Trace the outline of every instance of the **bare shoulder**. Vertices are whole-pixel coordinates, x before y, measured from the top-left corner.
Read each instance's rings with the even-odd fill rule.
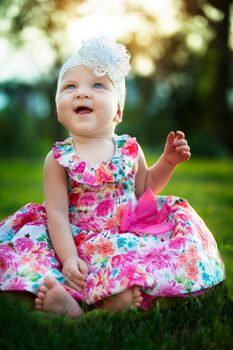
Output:
[[[138,153],[138,168],[136,176],[135,184],[136,196],[138,197],[144,193],[145,189],[146,180],[148,172],[148,169],[146,161],[143,150],[142,149],[139,144]]]
[[[54,157],[53,151],[51,150],[47,155],[44,162],[44,170],[45,174],[49,173],[54,175],[60,173],[65,173],[65,170],[58,162]]]
[[[54,160],[55,162],[53,151],[51,150],[52,151],[48,151],[50,152],[46,155],[44,164],[46,165],[51,163],[52,161],[52,164]]]
[[[60,210],[64,210],[67,211],[67,178],[65,168],[61,165],[58,162],[54,157],[53,151],[50,151],[47,155],[45,159],[44,166],[44,183],[45,203],[47,211],[56,208]]]
[[[143,151],[140,145],[138,145],[138,158],[139,168],[146,168],[147,170],[147,166],[145,156]]]

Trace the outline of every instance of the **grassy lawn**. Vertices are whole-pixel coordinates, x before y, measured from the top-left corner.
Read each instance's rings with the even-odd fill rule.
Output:
[[[149,312],[130,311],[113,314],[99,310],[89,312],[79,320],[71,320],[65,317],[49,315],[37,312],[32,309],[32,300],[2,292],[0,298],[0,349],[6,350],[44,349],[116,349],[160,349],[230,349],[233,345],[232,333],[233,329],[233,219],[232,211],[233,207],[233,161],[201,160],[193,159],[178,167],[171,181],[162,194],[166,195],[171,194],[186,198],[206,222],[213,233],[218,243],[219,249],[225,262],[227,278],[224,284],[213,289],[205,295],[188,299],[159,299]],[[28,202],[43,202],[43,160],[1,160],[0,165],[0,219],[4,218]],[[147,154],[148,163],[152,164],[151,155]]]

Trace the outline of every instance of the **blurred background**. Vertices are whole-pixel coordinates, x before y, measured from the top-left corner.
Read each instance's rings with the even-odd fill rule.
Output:
[[[127,80],[127,99],[123,122],[118,128],[117,133],[125,132],[137,137],[138,141],[146,147],[160,151],[168,131],[180,129],[185,132],[191,146],[193,156],[204,157],[230,158],[233,154],[233,6],[231,1],[225,0],[100,0],[0,0],[0,157],[36,157],[44,155],[51,147],[54,141],[65,139],[66,133],[57,121],[54,98],[57,78],[60,66],[79,46],[82,39],[99,35],[107,35],[125,44],[132,55],[132,70]]]
[[[169,131],[180,129],[184,131],[192,149],[192,159],[178,167],[172,179],[161,194],[165,195],[174,194],[187,199],[205,221],[215,236],[226,266],[227,283],[233,299],[233,160],[233,8],[232,1],[225,0],[35,0],[0,0],[0,219],[6,218],[27,202],[43,202],[43,159],[55,141],[67,138],[66,132],[57,121],[56,115],[55,96],[57,76],[62,63],[80,47],[81,40],[100,35],[107,35],[125,44],[132,55],[132,70],[127,80],[127,98],[123,122],[118,126],[117,133],[127,133],[136,137],[142,146],[149,165],[153,164],[161,151]]]

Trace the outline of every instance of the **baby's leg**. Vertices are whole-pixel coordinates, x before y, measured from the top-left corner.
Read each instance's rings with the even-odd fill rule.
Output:
[[[101,304],[101,308],[106,309],[113,311],[118,311],[127,309],[131,306],[135,306],[136,308],[140,307],[143,300],[139,287],[133,287],[131,288],[126,290],[122,292],[112,296],[104,300],[102,306]]]
[[[49,276],[44,278],[44,285],[41,286],[38,291],[37,296],[35,300],[35,309],[51,313],[58,314],[66,315],[72,318],[77,318],[81,316],[83,312],[79,305],[69,294],[59,282],[53,277]]]

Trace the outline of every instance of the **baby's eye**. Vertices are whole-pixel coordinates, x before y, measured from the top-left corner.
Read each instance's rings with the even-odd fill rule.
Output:
[[[102,83],[98,82],[97,82],[93,84],[93,87],[96,89],[100,89],[104,87]]]
[[[73,84],[68,84],[64,87],[67,89],[74,89],[75,87],[75,85]]]
[[[75,89],[75,85],[71,83],[67,84],[64,84],[62,88],[62,90],[70,90]]]

